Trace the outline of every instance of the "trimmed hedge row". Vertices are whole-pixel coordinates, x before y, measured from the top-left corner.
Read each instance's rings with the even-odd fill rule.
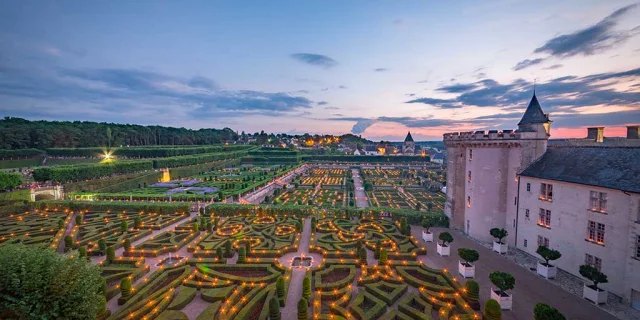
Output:
[[[288,163],[300,163],[300,157],[290,156],[267,157],[265,156],[246,156],[242,158],[242,164],[262,164],[269,163],[267,164]]]
[[[0,190],[6,190],[4,189],[14,188],[21,185],[23,181],[21,174],[15,173],[9,173],[2,171],[0,171]]]
[[[38,168],[34,169],[33,174],[34,179],[41,182],[46,181],[63,182],[92,179],[100,177],[110,176],[116,174],[123,174],[139,172],[153,169],[153,161],[117,161],[113,162],[96,164],[47,167]]]
[[[301,159],[308,161],[329,161],[352,162],[379,163],[393,163],[416,162],[430,162],[430,156],[421,157],[423,156],[396,155],[392,156],[383,156],[351,155],[303,155]]]
[[[160,157],[169,157],[190,155],[229,151],[246,150],[252,147],[247,145],[212,145],[214,146],[174,147],[168,146],[146,147],[137,147],[115,148],[110,149],[113,155],[123,157],[155,158]],[[89,148],[50,148],[46,149],[46,153],[51,156],[70,157],[95,157],[103,155],[107,150],[107,148],[97,147],[91,147]],[[3,155],[0,150],[0,157]],[[40,154],[44,152],[38,150]]]
[[[44,154],[44,151],[37,149],[32,149],[34,148],[30,149],[22,149],[14,150],[0,149],[0,159],[13,158],[24,158],[33,157]]]
[[[170,168],[198,164],[220,160],[235,158],[243,156],[247,154],[246,150],[242,151],[226,152],[186,156],[179,156],[156,159],[153,160],[153,168]]]
[[[143,185],[144,183],[151,184],[158,182],[162,176],[162,172],[147,172],[145,173],[135,173],[110,177],[102,179],[97,179],[86,181],[75,182],[64,184],[64,188],[66,193],[79,192],[105,192],[116,193],[137,188],[139,185]]]
[[[95,201],[91,202],[73,201],[62,201],[49,200],[45,201],[41,201],[30,203],[31,208],[39,209],[43,209],[47,208],[51,210],[59,209],[60,210],[69,209],[75,211],[81,210],[98,211],[127,211],[140,212],[138,211],[151,212],[164,214],[183,213],[188,213],[190,208],[188,204],[172,203],[131,203],[109,202],[99,202]]]

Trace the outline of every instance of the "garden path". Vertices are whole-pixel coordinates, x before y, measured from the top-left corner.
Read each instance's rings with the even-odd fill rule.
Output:
[[[65,247],[64,238],[71,233],[72,230],[75,225],[75,220],[78,214],[78,212],[74,212],[70,222],[67,226],[64,234],[58,246],[57,251],[59,253],[63,253]]]
[[[354,182],[355,195],[356,205],[359,208],[364,208],[368,207],[368,202],[366,194],[363,186],[362,179],[357,169],[352,169],[352,175]]]
[[[284,308],[281,309],[282,320],[293,320],[297,319],[297,304],[302,296],[302,283],[306,273],[306,268],[293,268],[291,278],[287,292],[287,296]],[[309,245],[311,233],[311,226],[310,219],[304,219],[304,225],[297,253],[294,255],[298,256],[302,254],[309,255]],[[281,263],[288,263],[290,258],[285,261],[281,260]],[[284,255],[281,259],[283,259],[288,255]],[[313,260],[317,259],[315,256]]]
[[[430,267],[445,268],[461,283],[466,282],[458,273],[458,267],[457,248],[470,248],[478,251],[480,256],[479,261],[475,263],[475,280],[480,284],[480,302],[482,307],[490,297],[491,283],[489,279],[490,272],[497,270],[509,273],[516,279],[515,289],[511,291],[513,295],[513,309],[509,311],[503,311],[502,319],[509,320],[532,319],[534,305],[539,302],[545,303],[558,309],[568,319],[590,319],[613,320],[617,318],[585,300],[566,291],[562,288],[505,258],[461,234],[448,229],[436,228],[431,229],[434,234],[434,239],[438,239],[437,234],[445,231],[452,232],[454,236],[454,242],[450,244],[452,256],[442,257],[436,253],[436,242],[426,243],[421,240],[422,227],[412,225],[412,234],[427,249],[428,255],[418,255],[418,260],[423,262]],[[512,248],[508,250],[516,250]]]

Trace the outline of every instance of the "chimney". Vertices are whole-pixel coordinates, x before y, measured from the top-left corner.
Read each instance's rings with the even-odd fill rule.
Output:
[[[587,128],[588,132],[587,139],[591,139],[597,142],[602,143],[604,138],[603,131],[604,131],[604,127],[589,127],[591,128]]]
[[[640,139],[640,125],[634,125],[632,126],[627,126],[627,139]]]

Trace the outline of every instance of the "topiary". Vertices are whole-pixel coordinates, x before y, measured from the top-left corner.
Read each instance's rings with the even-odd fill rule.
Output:
[[[105,252],[107,247],[106,242],[104,238],[98,240],[98,246],[101,252],[103,253]]]
[[[244,244],[246,251],[246,255],[249,256],[251,251],[251,243],[250,241],[246,241]]]
[[[232,245],[230,240],[227,240],[224,245],[225,251],[225,257],[229,258],[233,256],[233,254]]]
[[[311,278],[309,277],[305,277],[303,280],[302,298],[303,298],[308,301],[310,301],[311,295]]]
[[[465,294],[467,299],[468,299],[470,306],[474,309],[479,309],[479,284],[474,280],[468,280],[465,285]]]
[[[381,249],[380,253],[380,257],[378,261],[378,264],[381,265],[386,265],[388,260],[388,255],[386,250],[385,249]]]
[[[608,277],[603,273],[593,266],[589,265],[581,265],[579,268],[579,273],[584,277],[592,281],[594,285],[588,286],[597,291],[599,291],[597,285],[600,283],[608,283]]]
[[[212,233],[213,231],[213,224],[211,222],[207,222],[206,225],[206,229],[208,233]]]
[[[553,261],[558,259],[562,256],[560,252],[556,250],[548,248],[549,247],[543,246],[539,246],[536,251],[536,253],[542,257],[545,261],[545,266],[551,266],[549,262],[549,261]]]
[[[510,274],[498,271],[495,271],[490,273],[490,281],[498,288],[503,292],[507,290],[513,289],[515,285],[515,278],[511,275]]]
[[[286,295],[285,286],[285,282],[284,278],[281,276],[277,278],[276,287],[276,291],[278,299],[280,303],[280,306],[283,307],[285,306],[285,299]]]
[[[439,240],[443,241],[442,242],[442,246],[448,246],[446,245],[453,242],[453,238],[451,234],[448,232],[443,232],[439,234]]]
[[[131,243],[130,238],[129,240],[128,238],[124,240],[123,247],[125,251],[129,251],[131,248]]]
[[[121,280],[120,285],[121,296],[122,298],[126,298],[130,295],[132,287],[131,279],[127,277],[126,277]]]
[[[365,248],[361,247],[358,251],[359,258],[361,266],[362,265],[367,265],[367,252]]]
[[[64,250],[67,251],[71,250],[72,249],[74,240],[72,236],[70,235],[66,235],[64,239],[65,246]]]
[[[241,246],[238,251],[238,256],[237,263],[245,263],[246,261],[246,248],[243,246]]]
[[[106,256],[107,254],[106,260],[111,263],[112,262],[115,260],[115,250],[113,246],[109,246],[106,251]]]
[[[380,257],[380,253],[382,245],[381,239],[376,242],[374,253],[374,257],[375,259],[379,259]]]
[[[490,235],[497,239],[499,244],[503,244],[502,239],[506,237],[508,234],[508,233],[505,229],[493,228],[491,229],[490,230]]]
[[[122,232],[126,232],[128,228],[128,224],[126,220],[122,220],[124,221],[121,221],[120,226],[120,231]]]
[[[272,320],[280,320],[281,318],[280,305],[277,297],[274,296],[269,302],[269,319]]]
[[[107,310],[107,304],[106,297],[102,297],[102,298],[99,303],[98,307],[98,311],[96,315],[97,318],[103,318],[106,316]]]
[[[471,264],[479,259],[479,254],[477,250],[466,248],[459,248],[458,250],[458,254],[460,258],[468,264]]]
[[[534,308],[534,320],[566,320],[565,316],[560,313],[557,309],[545,304],[541,303],[537,303]]]
[[[78,249],[79,257],[80,258],[87,258],[87,251],[86,247],[81,247]]]
[[[485,304],[484,311],[483,315],[485,320],[501,320],[502,312],[500,304],[495,300],[493,299],[489,299]]]
[[[136,229],[140,229],[142,226],[142,221],[141,216],[140,218],[139,216],[135,218],[134,223],[134,228]]]
[[[198,232],[200,231],[198,222],[194,222],[192,226],[192,228],[193,232],[199,233]]]
[[[58,220],[57,225],[58,229],[60,229],[64,228],[64,224],[65,224],[63,219],[59,219],[61,220]]]
[[[216,255],[219,260],[222,261],[224,260],[224,253],[222,247],[218,247],[216,250]]]
[[[298,301],[297,306],[297,316],[298,320],[308,320],[308,301],[303,298],[302,298]]]
[[[83,215],[79,213],[75,218],[75,224],[78,225],[82,224],[83,220]]]

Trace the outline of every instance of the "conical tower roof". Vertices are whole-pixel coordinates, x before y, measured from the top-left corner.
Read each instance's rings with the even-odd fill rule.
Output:
[[[548,116],[544,114],[539,103],[535,94],[535,92],[521,120],[518,124],[518,126],[523,125],[542,123],[550,122]]]
[[[410,132],[409,131],[404,141],[407,142],[412,142],[414,141],[412,137]]]

